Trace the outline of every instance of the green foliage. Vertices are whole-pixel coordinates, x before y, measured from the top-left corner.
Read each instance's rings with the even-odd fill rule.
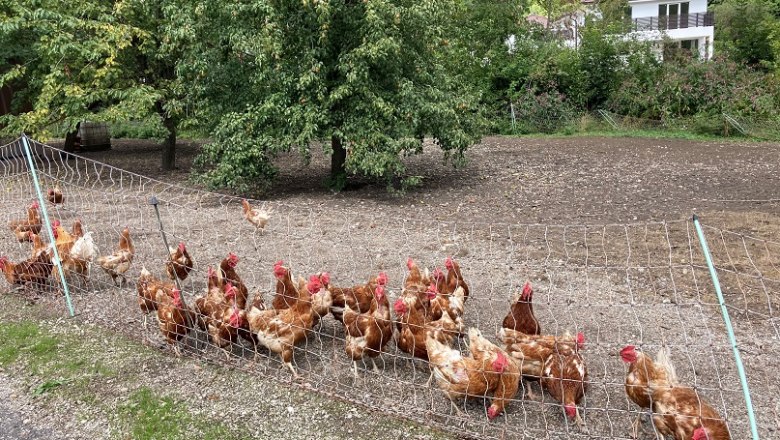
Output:
[[[720,115],[724,112],[734,115],[762,118],[774,115],[780,105],[780,97],[777,81],[761,73],[744,68],[732,61],[722,59],[712,62],[704,62],[691,59],[675,63],[666,62],[660,66],[657,74],[649,77],[652,81],[647,81],[640,77],[627,76],[619,88],[619,93],[615,93],[610,99],[609,106],[616,113],[653,119],[668,119],[692,117],[696,115]]]
[[[780,41],[780,22],[776,14],[775,5],[766,0],[726,0],[712,7],[715,14],[716,37],[716,51],[724,51],[729,58],[737,62],[769,69],[773,67],[776,60],[777,48]]]
[[[45,138],[51,125],[63,123],[72,130],[82,120],[113,122],[143,119],[155,115],[170,123],[167,129],[174,137],[176,124],[183,116],[186,87],[180,80],[174,67],[190,35],[187,28],[177,26],[169,20],[172,13],[178,10],[180,1],[159,1],[129,0],[110,2],[101,0],[53,1],[22,0],[0,3],[0,48],[0,85],[11,85],[14,90],[12,114],[0,117],[1,133],[15,135],[22,131]]]
[[[165,128],[163,127],[159,117],[151,117],[146,120],[141,121],[121,122],[115,123],[110,126],[111,137],[121,139],[121,138],[134,139],[150,139],[161,140],[165,135]]]
[[[330,138],[337,137],[347,151],[345,171],[389,180],[404,173],[402,155],[420,153],[424,136],[434,137],[448,159],[460,159],[467,148],[478,140],[482,129],[478,95],[469,86],[467,79],[454,68],[466,58],[452,31],[451,18],[463,13],[461,2],[428,0],[419,2],[389,1],[356,2],[343,0],[288,2],[257,1],[250,4],[217,2],[182,13],[181,20],[189,20],[201,36],[187,64],[188,74],[196,78],[194,89],[202,104],[199,117],[213,128],[214,142],[206,146],[198,164],[204,181],[213,187],[228,186],[244,189],[263,185],[276,172],[272,160],[281,151],[297,151],[307,160],[316,147],[331,151]]]

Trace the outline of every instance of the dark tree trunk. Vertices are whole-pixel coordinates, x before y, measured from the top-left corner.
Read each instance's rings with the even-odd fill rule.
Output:
[[[79,128],[80,128],[80,121],[76,126],[74,130],[66,134],[65,141],[63,146],[63,150],[71,153],[75,151],[75,146]]]
[[[332,146],[331,169],[331,181],[335,184],[343,186],[346,182],[346,174],[345,165],[347,152],[343,146],[342,141],[339,137],[334,135],[332,138]]]
[[[157,102],[156,107],[157,112],[162,119],[163,125],[167,131],[167,135],[162,144],[162,169],[166,171],[175,169],[175,151],[177,131],[177,121],[169,116],[163,107],[163,102]]]
[[[168,133],[162,145],[162,169],[167,171],[175,169],[175,151],[177,135],[175,120],[168,118],[164,118],[163,123]]]

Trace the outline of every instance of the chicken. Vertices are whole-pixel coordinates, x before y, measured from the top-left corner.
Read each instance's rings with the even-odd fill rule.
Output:
[[[232,283],[222,283],[217,272],[212,266],[209,266],[207,273],[207,290],[205,295],[196,299],[194,303],[194,310],[198,319],[198,324],[203,330],[207,330],[211,317],[221,306],[227,302],[225,295],[225,290],[228,284],[232,287]]]
[[[274,264],[274,275],[277,280],[275,290],[275,295],[272,301],[272,308],[278,310],[289,308],[297,301],[299,294],[298,290],[292,280],[292,275],[290,269],[282,265],[285,263],[280,260]]]
[[[45,286],[52,271],[52,263],[48,252],[41,252],[36,258],[32,258],[16,264],[9,261],[7,257],[0,257],[0,269],[3,270],[6,280],[10,286],[19,285],[27,287],[41,287]]]
[[[274,211],[266,211],[262,209],[252,208],[248,201],[244,198],[242,202],[244,217],[253,225],[262,232],[264,232],[264,229],[268,223],[271,215]]]
[[[73,236],[78,237],[72,246],[70,252],[69,257],[77,269],[77,273],[81,274],[83,282],[89,275],[92,263],[97,254],[97,250],[92,237],[92,231],[85,234],[81,231],[80,222],[74,223]]]
[[[483,338],[478,329],[470,328],[469,335],[470,356],[464,356],[458,351],[428,335],[426,341],[426,350],[429,356],[433,375],[439,386],[449,398],[454,408],[461,413],[454,400],[469,397],[481,398],[489,394],[493,395],[491,406],[487,410],[488,419],[493,419],[502,413],[508,400],[512,399],[517,392],[520,374],[519,366],[502,350]]]
[[[541,380],[546,360],[556,353],[566,356],[574,353],[583,347],[585,342],[584,334],[579,333],[575,336],[567,333],[560,336],[542,335],[530,335],[507,328],[501,328],[498,333],[498,339],[504,343],[507,351],[518,363],[526,383],[524,388],[529,398],[536,398],[530,385],[529,380]]]
[[[430,302],[430,318],[435,321],[441,319],[443,314],[447,313],[449,317],[456,325],[456,330],[457,334],[462,334],[465,327],[463,319],[465,302],[465,291],[462,286],[458,286],[455,291],[449,294],[444,294],[437,290],[437,283],[432,283],[429,290],[435,293],[435,297]],[[434,272],[434,280],[436,275]]]
[[[541,385],[551,396],[562,404],[565,414],[582,428],[583,423],[578,406],[587,389],[588,383],[587,367],[584,359],[578,350],[566,353],[560,350],[554,350],[545,360],[541,380]]]
[[[143,266],[139,279],[136,284],[138,295],[138,304],[144,317],[143,324],[145,329],[147,326],[147,315],[152,312],[158,310],[157,294],[161,291],[172,295],[173,290],[176,286],[172,283],[162,281],[156,278]]]
[[[715,440],[730,439],[728,427],[715,410],[698,395],[692,388],[680,385],[667,347],[661,348],[654,359],[632,345],[628,345],[620,351],[621,359],[629,365],[625,385],[626,393],[629,399],[644,409],[652,409],[653,425],[658,435],[672,436],[676,440],[704,439]],[[636,439],[641,415],[634,420],[632,434]]]
[[[236,271],[235,268],[239,262],[239,258],[231,252],[220,264],[220,273],[223,283],[229,282],[237,288],[236,300],[238,307],[242,310],[246,308],[248,297],[248,289],[239,276]]]
[[[76,239],[73,234],[68,232],[63,228],[58,220],[55,220],[52,225],[52,229],[55,240],[55,244],[62,268],[66,276],[78,275],[86,286],[90,262],[81,258],[72,256],[73,249],[76,243]],[[74,224],[74,230],[78,233],[84,233],[78,220]],[[55,267],[55,280],[59,281],[58,268]],[[86,245],[82,241],[82,250],[87,254],[89,250],[83,249]]]
[[[671,387],[679,385],[674,367],[670,362],[668,349],[662,348],[658,353],[655,360],[632,345],[628,345],[621,350],[620,355],[622,360],[628,364],[629,368],[626,376],[625,387],[626,393],[630,400],[643,409],[652,410],[652,402],[651,397],[653,393],[652,387]],[[641,414],[632,423],[632,436],[637,439]]]
[[[97,263],[104,271],[112,277],[112,281],[117,285],[116,279],[120,276],[126,284],[126,278],[124,274],[128,271],[134,258],[134,246],[130,237],[129,227],[125,227],[122,231],[118,248],[112,255],[104,256],[98,258]]]
[[[22,242],[30,241],[31,238],[28,232],[32,232],[35,234],[39,234],[42,227],[42,223],[38,209],[39,209],[39,205],[37,201],[34,201],[27,209],[27,218],[24,220],[16,220],[9,222],[9,227],[15,234],[17,241]]]
[[[533,292],[530,282],[526,282],[520,295],[513,302],[508,313],[503,321],[502,326],[504,328],[515,330],[530,335],[537,335],[541,334],[541,327],[533,311],[533,306],[532,302]]]
[[[404,283],[404,292],[408,292],[409,294],[416,293],[420,293],[425,291],[429,283],[425,281],[419,268],[412,258],[407,258],[407,267],[410,273]]]
[[[175,353],[180,356],[181,353],[177,343],[187,335],[191,329],[190,324],[194,318],[191,311],[183,302],[180,290],[174,287],[169,295],[164,289],[159,289],[156,294],[157,310],[157,316],[160,330],[168,343],[173,346]]]
[[[82,222],[80,219],[76,219],[72,225],[71,234],[74,239],[77,239],[83,236],[84,236],[84,234]]]
[[[730,440],[731,436],[727,425],[714,408],[709,404],[692,388],[684,386],[654,388],[651,398],[653,403],[653,421],[657,432],[664,436],[670,436],[677,440]]]
[[[257,334],[258,342],[281,356],[283,363],[292,373],[296,380],[300,377],[292,363],[293,347],[305,339],[307,334],[313,328],[315,315],[323,315],[327,313],[330,307],[332,299],[329,291],[323,287],[318,276],[312,276],[308,282],[300,290],[300,297],[291,307],[280,310],[275,309],[261,310],[253,307],[247,315],[250,329]]]
[[[445,312],[440,319],[435,321],[426,319],[425,314],[426,306],[420,303],[434,298],[435,293],[429,291],[428,297],[421,301],[418,296],[401,296],[394,304],[394,309],[396,313],[399,329],[399,335],[397,343],[399,349],[419,359],[428,360],[428,356],[426,348],[426,340],[429,335],[442,344],[447,346],[451,345],[457,332],[457,325]]]
[[[70,257],[76,259],[88,262],[92,262],[96,256],[97,252],[92,236],[92,232],[89,232],[77,238],[70,251]]]
[[[31,231],[27,232],[30,236],[30,240],[32,243],[32,253],[31,258],[35,259],[43,252],[47,252],[49,248],[48,246],[44,244],[39,234],[35,234]]]
[[[424,322],[441,319],[444,310],[447,306],[441,302],[437,303],[435,310],[432,310],[431,301],[435,299],[438,293],[436,282],[431,277],[426,269],[424,275],[420,270],[416,263],[411,258],[407,258],[407,267],[409,270],[409,275],[405,281],[403,290],[400,297],[406,299],[416,298],[416,301],[407,301],[409,305],[413,305],[420,310]],[[398,318],[396,325],[400,333],[402,325],[402,321]],[[424,338],[420,341],[424,342]],[[435,273],[440,273],[440,270]]]
[[[62,204],[64,201],[64,196],[60,187],[57,183],[53,188],[51,188],[47,191],[48,201],[54,205],[58,204]]]
[[[446,284],[447,288],[442,292],[446,294],[450,294],[455,291],[458,287],[462,287],[464,291],[464,300],[467,300],[470,292],[469,287],[463,277],[459,264],[451,258],[449,257],[445,259],[445,266],[448,271],[446,279]]]
[[[239,333],[239,329],[243,327],[248,329],[245,311],[238,308],[236,298],[238,293],[237,289],[229,283],[226,284],[224,298],[228,301],[224,301],[217,305],[215,310],[213,310],[207,325],[207,331],[213,343],[223,349],[237,342]],[[226,356],[230,356],[226,350]]]
[[[181,242],[176,249],[170,248],[170,260],[166,264],[166,271],[168,276],[171,280],[175,280],[177,278],[182,281],[186,279],[188,275],[192,270],[194,264],[186,247],[185,243]]]
[[[384,284],[377,284],[368,309],[365,313],[352,308],[358,304],[357,300],[353,301],[349,300],[345,302],[343,320],[346,331],[346,353],[352,358],[355,377],[357,377],[357,361],[367,357],[371,358],[375,373],[380,373],[374,358],[380,354],[387,343],[393,338],[393,327],[389,307],[389,302],[385,294]]]
[[[337,321],[343,322],[343,315],[347,303],[356,313],[367,313],[375,298],[374,294],[377,286],[386,286],[388,281],[387,276],[383,271],[375,277],[371,277],[365,285],[359,285],[348,288],[342,288],[330,286],[329,279],[323,282],[331,293],[333,298],[333,304],[331,308],[331,313]]]

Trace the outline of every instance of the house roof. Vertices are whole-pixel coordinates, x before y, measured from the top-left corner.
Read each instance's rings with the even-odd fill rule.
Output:
[[[526,21],[530,23],[536,23],[541,25],[545,27],[547,26],[548,21],[546,17],[536,14],[530,14],[526,17]]]

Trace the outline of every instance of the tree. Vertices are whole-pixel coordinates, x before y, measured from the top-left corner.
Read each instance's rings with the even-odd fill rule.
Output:
[[[183,37],[187,32],[170,23],[168,16],[178,8],[176,1],[161,1],[127,0],[123,1],[83,0],[69,2],[24,0],[0,2],[0,15],[3,23],[0,27],[0,85],[14,84],[14,106],[19,110],[26,102],[33,110],[4,116],[0,120],[5,133],[17,134],[21,131],[45,135],[52,124],[64,122],[71,129],[86,118],[95,121],[125,121],[157,116],[166,132],[163,147],[162,168],[174,168],[176,135],[183,114],[185,89],[176,72],[176,63],[186,42]]]
[[[462,13],[460,1],[352,0],[304,0],[295,2],[260,0],[249,2],[204,2],[204,6],[181,12],[181,20],[189,20],[202,38],[184,64],[201,104],[198,117],[213,130],[214,142],[206,146],[197,163],[209,185],[247,189],[264,184],[276,172],[272,160],[279,152],[296,150],[307,160],[318,145],[331,155],[331,186],[342,189],[349,175],[360,174],[393,181],[404,172],[402,156],[422,152],[422,139],[429,135],[444,151],[446,159],[462,160],[465,149],[478,140],[481,129],[478,96],[456,68],[463,55],[451,17]]]
[[[712,7],[715,14],[716,26],[715,38],[718,46],[716,50],[722,50],[727,53],[730,58],[737,62],[767,68],[773,67],[775,60],[773,45],[779,21],[774,12],[774,7],[771,3],[764,0],[724,0]]]
[[[553,22],[563,16],[563,15],[571,13],[575,11],[581,6],[581,2],[578,0],[534,0],[534,5],[544,13],[547,20],[546,28],[549,28]]]

